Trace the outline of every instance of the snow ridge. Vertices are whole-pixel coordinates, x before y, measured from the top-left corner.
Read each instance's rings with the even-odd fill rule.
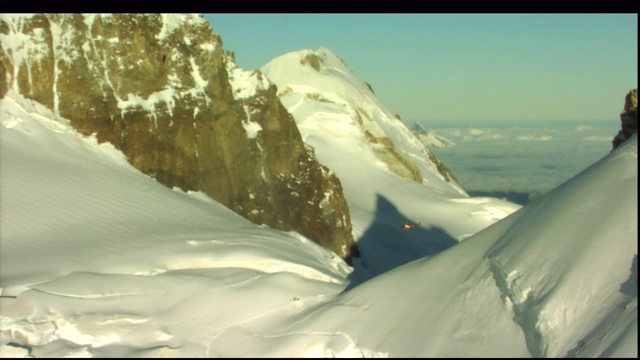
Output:
[[[547,357],[547,352],[548,346],[543,339],[543,334],[536,328],[538,316],[535,306],[536,301],[532,296],[530,289],[523,290],[518,288],[515,283],[515,279],[502,273],[502,268],[498,261],[494,258],[489,258],[489,267],[493,275],[496,285],[502,294],[503,299],[507,304],[511,305],[514,315],[513,320],[522,328],[528,349],[532,357],[537,358],[542,358]]]
[[[396,115],[392,114],[373,93],[370,86],[356,77],[340,58],[327,49],[321,48],[315,51],[302,50],[279,56],[260,69],[278,88],[281,101],[295,119],[304,138],[309,138],[320,129],[329,132],[334,135],[364,138],[371,152],[380,159],[379,166],[384,170],[448,191],[465,194],[456,182],[448,182],[429,157],[430,152],[411,132]],[[336,167],[326,160],[320,159],[332,168]],[[316,149],[319,144],[310,142]]]
[[[626,324],[631,320],[619,318],[622,312],[634,312],[628,307],[637,301],[637,292],[625,295],[624,284],[629,282],[628,268],[635,262],[637,267],[637,252],[637,244],[631,240],[637,236],[637,230],[630,227],[637,201],[622,200],[627,196],[637,199],[637,171],[624,165],[624,157],[637,152],[637,136],[617,154],[611,154],[524,209],[514,218],[512,228],[491,247],[486,256],[498,287],[513,308],[515,321],[522,327],[530,353],[535,357],[554,357],[580,354],[584,356],[600,356],[589,352],[585,345],[601,340],[614,318]],[[593,273],[600,257],[607,253],[620,259],[616,264],[599,265],[604,273],[616,274],[614,278],[585,278],[585,274]],[[604,222],[591,223],[551,221],[572,216],[568,214],[579,214],[598,218]],[[590,300],[595,301],[595,291],[612,295],[597,300],[603,307],[603,313],[590,314]],[[595,202],[591,198],[598,192],[597,188],[620,189]],[[612,242],[620,249],[616,256],[610,248]],[[526,257],[530,253],[544,254],[544,257]],[[546,223],[544,229],[538,223]],[[544,249],[553,248],[553,252]]]

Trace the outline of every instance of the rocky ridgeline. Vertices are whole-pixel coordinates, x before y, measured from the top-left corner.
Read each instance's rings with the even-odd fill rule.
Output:
[[[637,107],[637,89],[633,89],[626,95],[625,100],[624,111],[620,114],[621,122],[621,129],[613,140],[613,149],[617,148],[621,144],[628,139],[635,133],[637,133],[638,126]]]
[[[458,179],[453,174],[449,168],[439,161],[429,148],[431,146],[442,148],[445,148],[455,146],[455,144],[449,140],[430,133],[422,125],[417,122],[415,122],[413,127],[410,129],[412,134],[422,143],[426,146],[425,151],[428,157],[435,165],[439,173],[443,176],[446,181],[454,181],[459,184]]]
[[[284,230],[295,230],[349,260],[355,248],[349,214],[339,179],[327,168],[316,161],[312,148],[304,144],[293,119],[278,100],[275,87],[257,71],[250,72],[237,67],[232,56],[223,51],[221,39],[200,15],[121,14],[107,15],[57,14],[0,15],[0,97],[11,89],[43,104],[70,121],[72,126],[84,135],[95,134],[99,142],[110,142],[124,153],[133,166],[167,186],[203,192],[253,222]]]

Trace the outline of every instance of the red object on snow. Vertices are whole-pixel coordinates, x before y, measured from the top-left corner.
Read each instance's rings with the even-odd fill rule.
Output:
[[[402,230],[407,230],[412,228],[415,227],[421,226],[421,222],[417,223],[406,223],[403,225],[401,227]]]

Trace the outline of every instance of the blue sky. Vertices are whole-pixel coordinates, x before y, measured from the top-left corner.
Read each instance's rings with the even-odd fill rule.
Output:
[[[221,36],[225,50],[235,50],[237,65],[246,69],[257,69],[281,54],[302,49],[325,47],[341,57],[360,79],[369,83],[383,103],[404,120],[593,120],[617,120],[623,106],[626,93],[637,86],[637,14],[220,14],[204,14],[215,32]]]

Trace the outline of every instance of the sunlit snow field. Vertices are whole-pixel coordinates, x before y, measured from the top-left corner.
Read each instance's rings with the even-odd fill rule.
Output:
[[[456,146],[445,148],[429,147],[436,155],[455,175],[464,189],[472,196],[484,196],[505,197],[512,201],[524,205],[534,198],[550,190],[578,173],[611,151],[613,138],[620,128],[620,120],[616,118],[605,120],[549,120],[521,121],[493,120],[440,121],[436,120],[419,121],[425,128],[454,142]]]

